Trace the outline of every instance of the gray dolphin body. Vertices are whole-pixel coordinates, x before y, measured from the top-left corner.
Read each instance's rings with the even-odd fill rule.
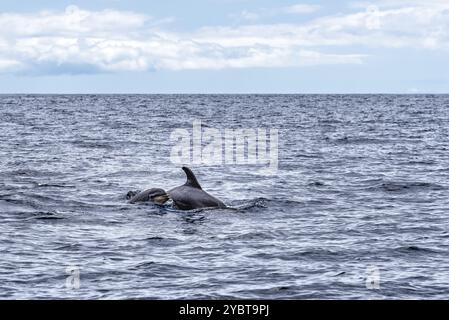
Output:
[[[128,192],[128,196],[130,197],[129,203],[134,204],[134,203],[143,202],[153,202],[161,205],[165,203],[169,198],[165,191],[163,189],[157,188],[152,188],[135,194],[132,192]]]
[[[169,196],[173,201],[174,205],[177,209],[186,210],[196,209],[203,208],[226,208],[226,205],[221,201],[212,196],[203,190],[192,171],[186,167],[182,167],[182,170],[186,173],[187,179],[186,183],[183,185],[172,189],[167,192]]]

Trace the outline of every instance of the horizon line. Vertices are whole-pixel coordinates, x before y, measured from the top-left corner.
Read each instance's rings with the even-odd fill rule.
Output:
[[[229,92],[162,92],[158,93],[156,92],[150,93],[134,92],[100,92],[96,93],[88,92],[71,93],[67,92],[12,92],[10,93],[0,93],[0,95],[71,95],[449,95],[449,92],[378,92],[307,92],[303,93],[297,92]]]

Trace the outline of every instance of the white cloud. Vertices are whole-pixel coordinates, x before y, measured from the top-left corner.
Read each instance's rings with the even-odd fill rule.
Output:
[[[297,4],[295,5],[294,5],[282,8],[282,10],[288,13],[299,14],[303,14],[312,13],[317,11],[322,7],[318,5],[304,4]]]
[[[6,71],[6,72],[20,69],[22,67],[20,63],[21,62],[15,61],[17,60],[0,59],[0,70],[2,71]]]
[[[281,16],[287,14],[309,14],[317,11],[321,9],[321,5],[301,4],[295,4],[295,5],[279,7],[265,8],[261,8],[255,11],[244,10],[237,14],[231,14],[230,17],[237,20],[241,20],[246,21],[253,22],[260,19],[270,17]]]
[[[325,16],[305,22],[293,24],[259,24],[230,27],[204,27],[190,33],[164,31],[161,26],[173,18],[159,20],[137,13],[111,10],[89,11],[72,6],[61,12],[41,12],[33,14],[20,14],[6,13],[0,14],[0,72],[32,72],[36,73],[141,71],[164,69],[172,70],[265,67],[293,67],[326,64],[354,64],[363,63],[365,55],[354,53],[356,47],[413,48],[437,50],[449,50],[449,5],[441,1],[434,1],[432,5],[403,5],[399,3],[395,6],[382,7],[382,1],[375,2],[380,6],[372,7],[373,2],[353,13]],[[338,48],[337,54],[332,48]]]
[[[84,35],[94,35],[109,34],[113,32],[124,32],[134,30],[143,27],[145,23],[149,18],[143,15],[130,12],[124,12],[109,10],[94,12],[79,9],[75,6],[68,6],[64,12],[42,12],[35,14],[10,14],[6,13],[0,14],[0,31],[3,36],[7,35],[10,37],[38,36],[58,34],[59,35],[75,35],[79,36]]]
[[[350,4],[353,8],[365,8],[374,5],[383,8],[393,8],[404,7],[419,6],[424,7],[435,6],[447,6],[448,4],[447,0],[372,0],[370,1],[355,1]]]
[[[249,21],[253,21],[257,20],[261,17],[260,13],[251,12],[246,10],[244,10],[237,15],[231,15],[232,18],[235,18]]]

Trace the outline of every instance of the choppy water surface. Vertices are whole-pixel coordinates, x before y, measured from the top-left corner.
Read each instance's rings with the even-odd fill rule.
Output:
[[[449,298],[449,140],[449,96],[335,95],[62,95],[55,96],[0,96],[0,298],[90,298],[94,299],[127,298],[302,298],[306,299]],[[129,205],[125,198],[127,191],[152,187],[172,188],[185,182],[180,167],[170,163],[170,134],[176,128],[191,129],[193,119],[202,120],[203,125],[214,128],[279,128],[279,172],[273,176],[260,174],[251,166],[192,166],[205,190],[240,210],[220,210],[184,212],[147,205]],[[80,267],[80,289],[67,289],[67,266]],[[370,268],[379,268],[380,290],[366,288],[367,275],[376,277]]]

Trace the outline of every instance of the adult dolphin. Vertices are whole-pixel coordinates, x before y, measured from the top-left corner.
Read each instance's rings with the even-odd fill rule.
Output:
[[[169,196],[173,201],[174,207],[181,210],[187,210],[203,208],[226,208],[226,206],[223,202],[212,196],[203,190],[194,174],[190,168],[186,167],[182,167],[182,169],[185,173],[187,177],[187,180],[183,186],[176,187],[172,189],[167,192]]]

